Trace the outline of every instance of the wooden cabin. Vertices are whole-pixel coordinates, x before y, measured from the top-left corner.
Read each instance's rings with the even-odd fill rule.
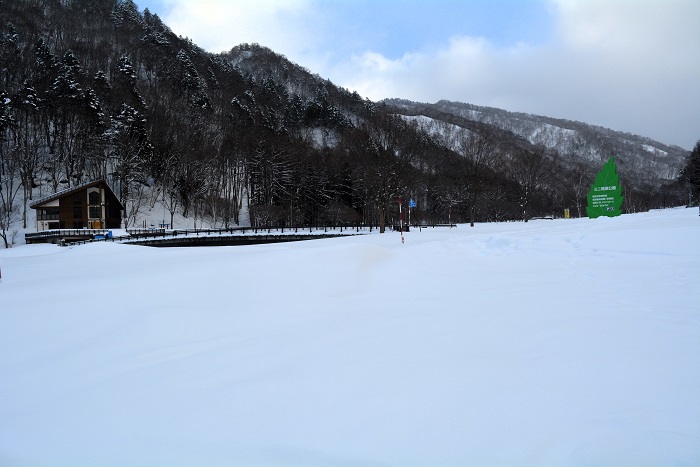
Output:
[[[37,228],[38,232],[55,229],[117,229],[121,227],[122,215],[124,208],[108,185],[105,180],[98,180],[61,191],[32,203],[30,207],[36,210]]]

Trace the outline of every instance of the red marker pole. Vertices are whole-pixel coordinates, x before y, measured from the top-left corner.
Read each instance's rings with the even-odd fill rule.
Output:
[[[403,232],[402,215],[402,200],[400,196],[399,199],[399,205],[400,229],[402,245],[404,242]]]

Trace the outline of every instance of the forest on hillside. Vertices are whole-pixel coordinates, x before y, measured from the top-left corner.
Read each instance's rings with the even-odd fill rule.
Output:
[[[186,38],[176,36],[154,13],[140,11],[132,0],[0,0],[0,232],[7,246],[12,231],[26,227],[30,200],[93,180],[106,179],[125,208],[124,223],[127,228],[139,223],[147,206],[159,203],[172,217],[177,213],[204,225],[227,228],[234,225],[376,225],[382,230],[396,220],[398,199],[416,199],[413,221],[431,223],[525,219],[558,213],[569,207],[578,216],[594,173],[563,171],[557,151],[528,141],[490,125],[474,122],[451,126],[448,134],[439,139],[389,105],[376,103],[337,86],[259,45],[242,44],[223,54],[209,54]],[[683,203],[683,186],[669,185],[653,191],[624,182],[630,211]]]

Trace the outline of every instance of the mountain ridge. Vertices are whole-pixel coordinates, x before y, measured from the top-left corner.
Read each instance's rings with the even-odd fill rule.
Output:
[[[447,114],[455,115],[472,121],[490,124],[524,138],[533,144],[543,144],[570,159],[584,159],[589,165],[602,164],[611,157],[616,157],[624,174],[639,178],[638,172],[649,170],[658,176],[648,180],[649,183],[670,182],[676,179],[684,166],[690,152],[676,145],[667,145],[650,138],[583,122],[519,112],[512,112],[497,108],[482,106],[443,99],[433,104],[415,102],[399,98],[383,100],[389,105],[415,114],[431,109]]]

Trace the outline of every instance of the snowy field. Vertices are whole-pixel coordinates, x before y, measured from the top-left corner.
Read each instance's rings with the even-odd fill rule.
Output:
[[[609,219],[543,220],[411,231],[402,245],[398,233],[260,246],[161,249],[105,243],[63,248],[47,245],[27,245],[0,252],[0,466],[209,466],[254,465],[337,466],[700,465],[700,219],[697,208],[664,210]]]

